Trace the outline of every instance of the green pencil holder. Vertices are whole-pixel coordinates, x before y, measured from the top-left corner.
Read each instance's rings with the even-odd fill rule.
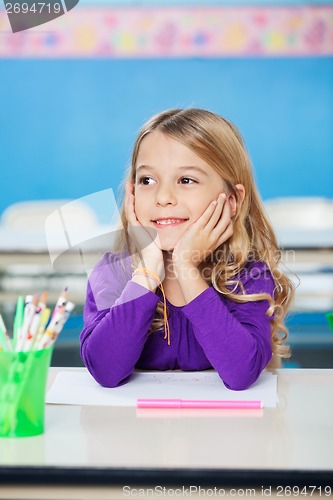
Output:
[[[333,333],[333,312],[329,312],[331,313],[327,313],[326,316],[331,332]]]
[[[53,347],[39,351],[21,352],[0,352],[0,437],[7,437],[11,438],[33,436],[44,433],[45,395],[48,371],[51,361],[53,351]]]

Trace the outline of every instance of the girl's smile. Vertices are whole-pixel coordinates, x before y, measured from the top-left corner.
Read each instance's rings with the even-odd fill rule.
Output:
[[[224,183],[219,173],[187,147],[174,139],[158,131],[154,131],[143,139],[140,146],[136,164],[135,197],[135,210],[137,218],[143,226],[153,226],[158,232],[162,250],[172,250],[180,238],[191,225],[198,220],[208,206],[224,189]]]
[[[188,220],[189,219],[183,219],[171,217],[167,217],[163,218],[160,218],[154,221],[152,221],[156,227],[160,228],[173,227],[178,226],[181,224],[182,224]]]

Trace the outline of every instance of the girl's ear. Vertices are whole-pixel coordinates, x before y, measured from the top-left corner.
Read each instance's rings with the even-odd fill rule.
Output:
[[[244,200],[245,196],[245,189],[243,185],[238,183],[235,187],[237,191],[237,198],[232,193],[229,197],[229,201],[231,208],[231,214],[232,218],[236,213],[237,209],[237,203],[240,207],[241,206]]]

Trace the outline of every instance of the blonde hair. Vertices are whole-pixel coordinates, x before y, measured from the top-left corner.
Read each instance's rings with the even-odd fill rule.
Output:
[[[227,194],[232,194],[238,199],[236,184],[244,185],[246,195],[242,203],[237,203],[236,213],[233,219],[233,236],[216,250],[210,263],[203,261],[200,266],[201,271],[205,271],[204,279],[228,299],[240,303],[252,301],[266,300],[270,303],[266,314],[271,317],[272,345],[272,353],[280,357],[290,357],[288,346],[282,345],[288,337],[288,331],[284,323],[285,316],[293,300],[293,286],[291,280],[280,270],[281,254],[272,227],[266,215],[253,178],[251,163],[238,129],[229,121],[216,114],[206,110],[191,108],[189,109],[173,109],[162,112],[154,116],[144,125],[139,133],[134,145],[131,164],[125,182],[135,183],[137,157],[142,140],[153,131],[157,130],[182,143],[217,171],[224,180]],[[267,263],[275,283],[273,299],[268,293],[246,294],[239,278],[239,273],[249,261],[261,261]],[[121,217],[124,230],[122,240],[117,243],[117,250],[131,249],[131,244],[128,234],[128,222],[122,206]],[[150,329],[150,333],[163,326],[163,305],[159,303]]]

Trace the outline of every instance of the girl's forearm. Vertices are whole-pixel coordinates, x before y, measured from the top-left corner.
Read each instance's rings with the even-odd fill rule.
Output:
[[[98,313],[85,315],[85,327],[81,333],[81,356],[90,373],[103,387],[114,387],[118,385],[131,375],[140,356],[147,338],[148,331],[155,313],[158,297],[136,283],[130,281],[119,298],[110,309]]]
[[[243,304],[231,304],[227,307],[212,287],[199,298],[186,306],[182,311],[192,324],[196,338],[204,351],[206,356],[225,384],[231,389],[238,390],[247,388],[257,379],[263,369],[271,358],[270,325],[269,318],[265,315],[268,305],[266,301],[261,301]]]

